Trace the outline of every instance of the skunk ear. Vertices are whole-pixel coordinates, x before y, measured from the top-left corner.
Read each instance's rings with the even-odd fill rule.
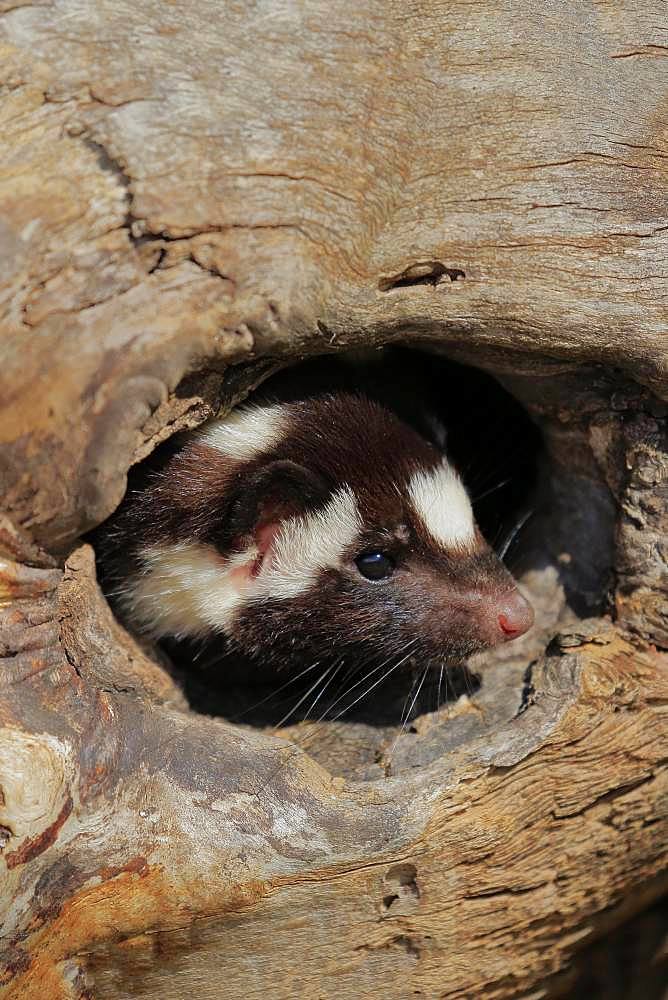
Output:
[[[448,433],[445,425],[442,421],[439,416],[425,409],[422,413],[426,431],[425,436],[441,451],[445,453],[448,439]]]
[[[331,492],[323,478],[318,474],[297,463],[287,460],[277,460],[248,475],[241,474],[221,529],[228,547],[246,536],[253,535],[257,538],[261,531],[286,519],[300,514],[313,507],[326,502]]]

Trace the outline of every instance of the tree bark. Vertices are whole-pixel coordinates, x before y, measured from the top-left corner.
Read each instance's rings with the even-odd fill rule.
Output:
[[[0,324],[0,657],[0,832],[3,985],[11,998],[352,997],[538,997],[560,992],[571,960],[585,945],[649,905],[665,891],[667,705],[666,468],[666,50],[659,9],[652,3],[514,4],[417,2],[212,4],[202,0],[0,2]],[[545,442],[544,488],[551,501],[533,524],[523,583],[537,607],[537,628],[515,655],[487,663],[481,696],[446,719],[433,712],[400,740],[390,766],[383,742],[345,721],[324,725],[306,753],[298,725],[285,738],[192,713],[177,678],[115,621],[95,582],[94,553],[81,537],[111,513],[124,494],[127,471],[169,436],[233,405],[276,366],[308,355],[399,341],[477,366],[496,376],[541,427]]]

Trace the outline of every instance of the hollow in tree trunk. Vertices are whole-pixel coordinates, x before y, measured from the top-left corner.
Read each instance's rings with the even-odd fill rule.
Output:
[[[665,41],[656,4],[445,5],[423,2],[221,4],[54,0],[38,3],[0,2],[0,254],[0,503],[5,514],[0,531],[0,828],[3,984],[11,998],[352,997],[536,997],[576,989],[569,967],[588,944],[650,905],[665,889],[666,787],[665,371],[666,361]],[[124,495],[127,472],[171,435],[230,408],[277,366],[318,354],[400,343],[492,374],[542,430],[541,505],[527,535],[522,583],[537,607],[537,628],[508,660],[486,665],[480,695],[449,713],[427,713],[400,739],[391,762],[365,727],[344,720],[322,726],[315,745],[302,749],[299,724],[281,736],[195,713],[157,652],[139,643],[115,621],[96,584],[94,552],[81,538],[110,514]]]

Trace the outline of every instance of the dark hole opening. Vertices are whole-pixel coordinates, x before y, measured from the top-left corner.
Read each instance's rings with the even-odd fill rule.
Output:
[[[331,771],[365,780],[442,755],[441,723],[447,723],[446,745],[451,749],[473,738],[481,729],[512,718],[521,704],[524,671],[539,647],[512,650],[514,670],[509,674],[507,661],[484,662],[482,672],[477,661],[427,673],[417,661],[367,684],[360,664],[348,664],[328,687],[317,671],[269,670],[256,660],[250,661],[228,654],[223,640],[195,641],[161,640],[156,654],[178,678],[192,710],[241,726],[270,731],[278,729]],[[524,563],[536,563],[526,519],[552,497],[543,455],[542,435],[520,403],[496,379],[481,370],[418,349],[390,348],[379,351],[354,352],[302,362],[267,378],[259,388],[264,395],[281,382],[281,399],[302,398],[307,384],[309,393],[345,388],[390,404],[390,408],[435,443],[445,427],[445,451],[466,484],[480,529],[518,580]],[[145,483],[147,471],[161,467],[182,446],[177,435],[129,472],[128,494]],[[107,593],[104,552],[118,545],[107,522],[90,536],[98,557],[98,576]],[[223,388],[239,379],[244,380],[243,371],[233,369]],[[529,523],[534,535],[543,531],[535,516]],[[425,418],[423,404],[437,419]],[[403,742],[395,754],[398,737]]]
[[[305,375],[311,392],[352,386],[381,401],[390,399],[394,410],[418,427],[426,435],[434,437],[434,426],[421,426],[414,402],[426,400],[446,430],[448,454],[462,476],[470,494],[478,524],[493,548],[507,547],[504,559],[511,566],[522,542],[522,528],[536,486],[541,450],[541,434],[521,406],[495,379],[483,371],[413,350],[395,349],[384,351],[381,360],[369,359],[368,352],[349,359],[329,358],[301,363],[289,370],[290,389],[286,390],[284,372],[273,378],[283,380],[282,396],[302,396]],[[318,678],[308,671],[303,676],[265,671],[260,664],[227,656],[223,642],[165,641],[161,645],[180,671],[188,700],[193,710],[257,728],[273,728],[287,716],[284,724],[291,727],[308,720],[328,719],[373,728],[417,734],[411,720],[478,691],[481,677],[465,666],[445,669],[442,675],[423,677],[420,665],[394,673],[363,697],[366,685],[360,682],[361,672],[353,663],[336,678],[336,682],[319,697]],[[271,391],[272,378],[262,385],[262,392]],[[163,451],[170,452],[177,446],[171,442]]]

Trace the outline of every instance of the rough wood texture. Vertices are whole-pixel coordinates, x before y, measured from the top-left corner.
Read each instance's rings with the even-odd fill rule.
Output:
[[[215,4],[201,0],[59,0],[35,4],[0,0],[0,352],[0,566],[0,833],[4,994],[12,998],[351,997],[538,997],[556,991],[575,951],[660,895],[667,833],[666,736],[665,413],[667,348],[666,37],[657,5],[649,3],[518,4],[416,2]],[[480,717],[423,718],[415,735],[401,740],[390,776],[378,762],[336,770],[337,746],[368,737],[344,726],[325,735],[311,757],[283,740],[188,713],[179,685],[115,623],[95,585],[92,553],[79,536],[110,513],[123,494],[127,469],[171,434],[240,399],[279,359],[395,340],[410,341],[493,371],[540,423],[546,439],[546,507],[531,530],[522,580],[541,611],[535,635],[506,665],[489,663]],[[531,688],[522,692],[521,674],[533,658]]]

